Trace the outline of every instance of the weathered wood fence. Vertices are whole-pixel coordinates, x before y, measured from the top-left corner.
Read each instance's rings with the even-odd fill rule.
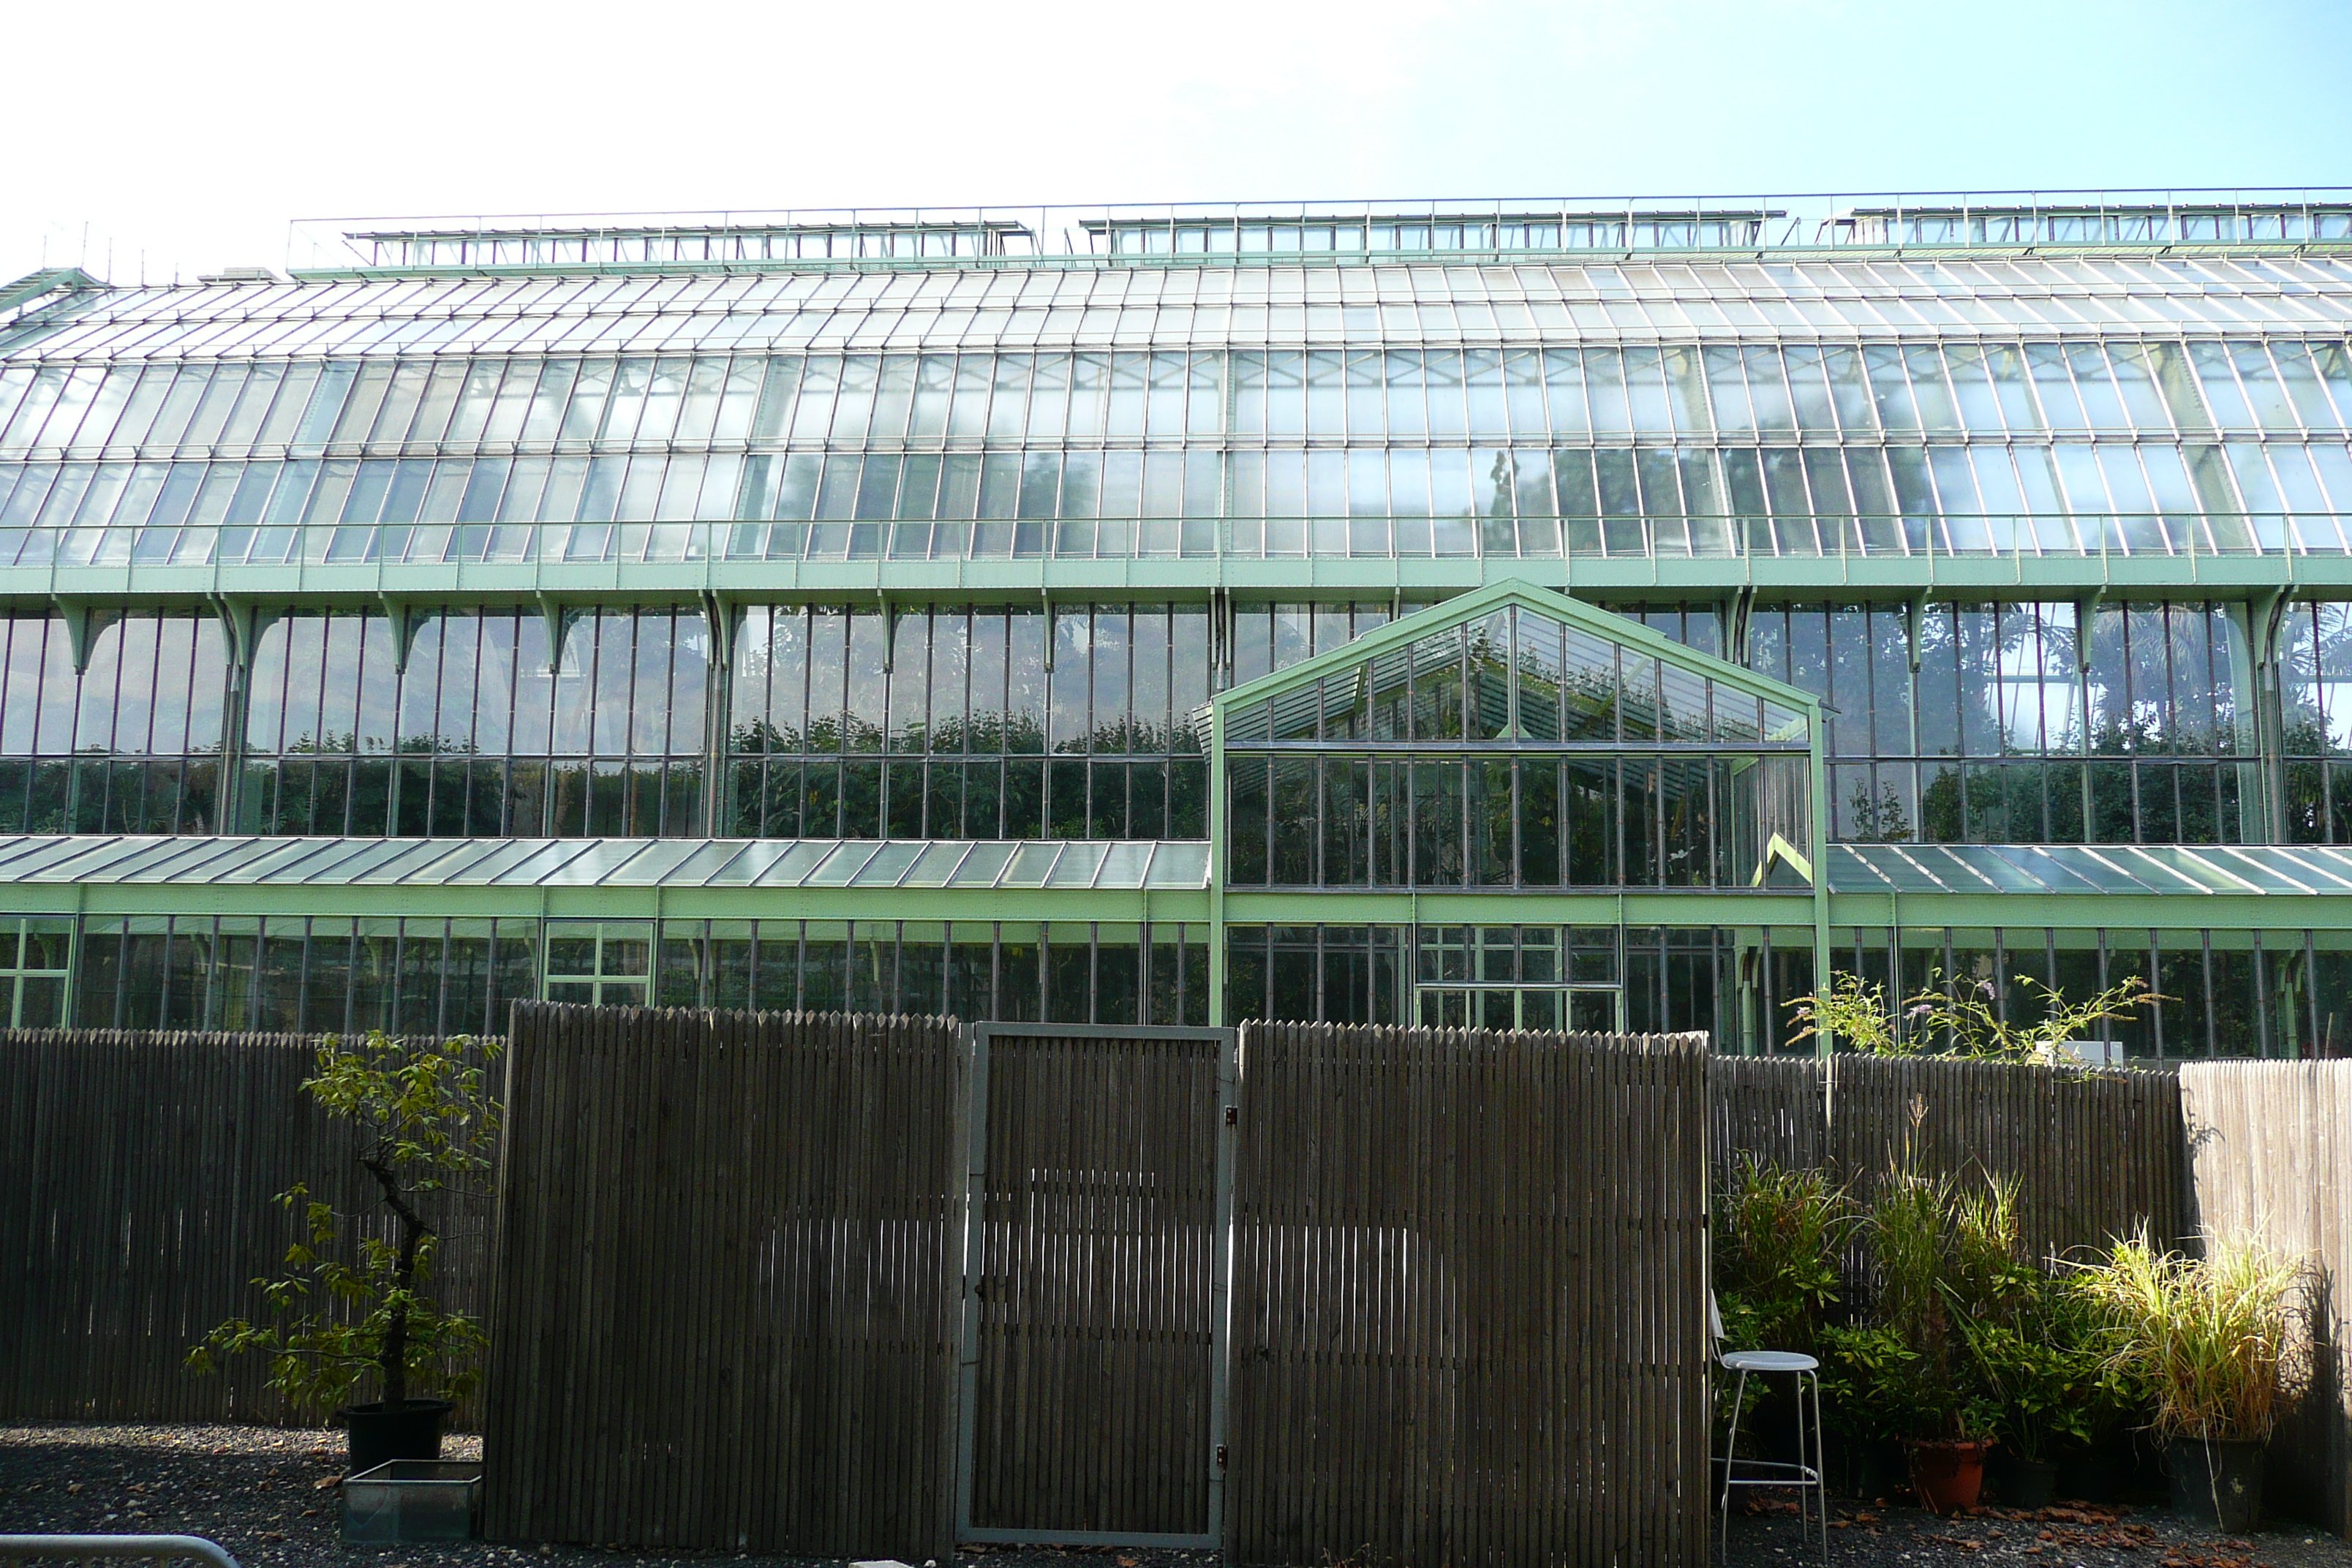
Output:
[[[1244,1031],[1233,1340],[1234,1557],[1242,1563],[1700,1563],[1707,1554],[1705,1273],[1706,1037],[1569,1037],[1278,1024]]]
[[[2310,1395],[2270,1449],[2279,1504],[2352,1536],[2352,1060],[2329,1062],[2204,1063],[2185,1065],[2180,1073],[2199,1225],[2217,1238],[2255,1238],[2290,1255],[2308,1255],[2314,1265],[2307,1331],[2314,1374]]]
[[[1865,1201],[1897,1160],[1908,1159],[1921,1171],[1970,1180],[1999,1174],[2017,1181],[2021,1227],[2037,1252],[2097,1247],[2146,1224],[2159,1240],[2171,1243],[2190,1236],[2179,1080],[2171,1072],[2060,1068],[1947,1058],[1840,1057],[1831,1060],[1717,1058],[1712,1062],[1711,1153],[1718,1183],[1743,1158],[1826,1169]]]
[[[959,1534],[950,1492],[959,1354],[967,1362],[964,1521],[976,1534],[1179,1540],[1205,1531],[1218,1482],[1235,1496],[1228,1539],[1237,1563],[1304,1563],[1372,1552],[1401,1563],[1700,1562],[1706,1553],[1704,1272],[1706,1041],[1296,1027],[1249,1029],[1239,1098],[1214,1031],[1085,1031],[992,1025],[969,1055],[947,1020],[631,1012],[518,1007],[485,1490],[489,1533],[646,1545],[947,1559]],[[1232,1428],[1214,1452],[1221,1254],[1212,1221],[1233,1213]],[[959,1218],[968,1189],[977,1201],[968,1337]]]
[[[490,1526],[505,1536],[946,1560],[961,1524],[1188,1535],[1217,1491],[1234,1562],[1694,1561],[1706,1549],[1698,1243],[1702,1182],[1749,1155],[1830,1168],[1864,1195],[1903,1150],[1927,1170],[2013,1175],[2037,1247],[2094,1247],[2146,1221],[2162,1240],[2252,1228],[2315,1259],[2318,1396],[2275,1450],[2285,1496],[2352,1531],[2352,1398],[2344,1372],[2352,1252],[2352,1064],[2212,1063],[2166,1073],[2038,1069],[1936,1059],[1748,1060],[1706,1057],[1703,1043],[1281,1026],[1247,1028],[1237,1082],[1208,1030],[1164,1042],[998,1026],[996,1084],[972,1082],[973,1047],[952,1020],[596,1012],[527,1004],[520,1012],[496,1280],[485,1214],[450,1215],[439,1293],[478,1310],[499,1286],[488,1427]],[[317,1043],[290,1037],[0,1033],[0,1419],[291,1420],[253,1363],[203,1380],[182,1370],[186,1348],[220,1319],[249,1313],[298,1226],[270,1197],[302,1180],[348,1208],[369,1205],[343,1130],[300,1093]],[[1217,1212],[1232,1224],[1232,1279],[1215,1267]],[[966,1243],[976,1241],[975,1320],[966,1336]]]
[[[201,1379],[184,1369],[188,1349],[214,1325],[234,1316],[262,1317],[266,1306],[252,1280],[278,1271],[303,1224],[271,1198],[299,1182],[348,1213],[373,1208],[378,1194],[353,1164],[350,1129],[321,1113],[299,1086],[314,1070],[318,1041],[301,1037],[27,1030],[0,1036],[0,1419],[289,1422],[307,1419],[262,1385],[267,1368],[253,1357]],[[434,1290],[446,1305],[478,1310],[488,1242],[488,1210],[428,1205],[444,1233]]]
[[[485,1431],[485,1532],[496,1538],[948,1560],[960,1308],[965,1053],[953,1020],[839,1015],[718,1015],[520,1004],[512,1021],[507,1162],[502,1175],[497,1320]]]

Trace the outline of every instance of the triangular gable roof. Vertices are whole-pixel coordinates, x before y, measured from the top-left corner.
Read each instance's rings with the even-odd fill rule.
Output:
[[[1213,698],[1209,707],[1222,719],[1230,710],[1271,697],[1362,663],[1367,658],[1440,630],[1481,620],[1498,608],[1512,605],[1527,607],[1608,641],[1654,655],[1673,666],[1802,712],[1817,736],[1821,721],[1820,701],[1811,693],[1674,641],[1643,625],[1557,592],[1521,580],[1508,579],[1473,590],[1372,630],[1328,651],[1233,688]]]

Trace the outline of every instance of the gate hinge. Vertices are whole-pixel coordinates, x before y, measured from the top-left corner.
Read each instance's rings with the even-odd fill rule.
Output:
[[[1221,1445],[1216,1447],[1214,1456],[1216,1468],[1222,1471],[1227,1468],[1228,1458],[1228,1450],[1226,1446]]]
[[[1234,1105],[1227,1105],[1224,1109],[1224,1124],[1228,1127],[1237,1126],[1238,1119],[1238,1107]]]

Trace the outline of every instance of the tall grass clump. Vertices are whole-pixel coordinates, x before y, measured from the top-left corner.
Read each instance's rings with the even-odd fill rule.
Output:
[[[2114,1363],[2141,1387],[2154,1407],[2153,1428],[2159,1436],[2207,1443],[2268,1440],[2298,1392],[2304,1371],[2295,1328],[2304,1300],[2304,1265],[2250,1243],[2216,1243],[2202,1259],[2155,1247],[2144,1226],[2134,1237],[2117,1243],[2106,1262],[2084,1268],[2081,1287],[2107,1312],[2115,1338]]]

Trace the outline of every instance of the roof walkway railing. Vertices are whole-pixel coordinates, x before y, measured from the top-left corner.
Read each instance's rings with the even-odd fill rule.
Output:
[[[291,226],[289,265],[303,271],[446,271],[882,266],[1283,264],[1625,254],[1748,254],[1866,248],[1945,250],[2065,248],[2118,250],[2352,244],[2352,188],[2310,187],[1682,195],[892,209],[826,209],[300,219]]]

